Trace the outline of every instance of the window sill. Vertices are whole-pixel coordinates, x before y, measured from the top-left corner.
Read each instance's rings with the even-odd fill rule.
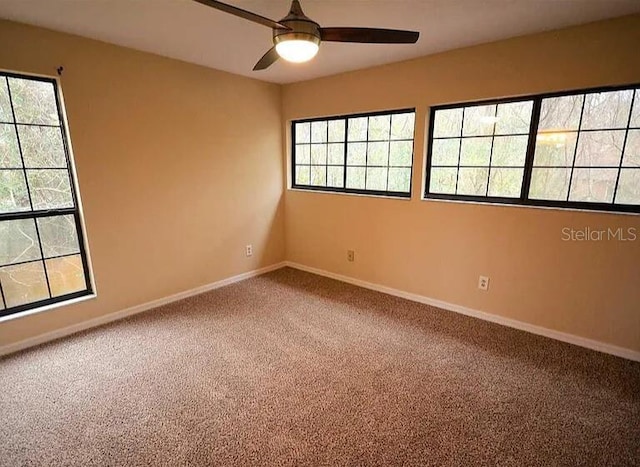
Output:
[[[37,314],[48,311],[65,306],[79,303],[97,298],[97,293],[92,293],[90,294],[60,302],[47,305],[37,308],[23,311],[0,317],[0,323],[2,323],[16,319],[22,318],[31,315]]]
[[[572,207],[564,207],[546,206],[529,204],[507,203],[487,202],[475,200],[462,200],[426,197],[423,195],[420,201],[435,202],[439,202],[461,204],[470,204],[487,206],[528,209],[529,208],[545,210],[551,210],[561,212],[575,212],[597,214],[619,215],[636,216],[640,215],[640,213],[623,211],[612,211],[592,209],[584,209]]]
[[[338,191],[327,190],[313,189],[308,189],[289,187],[288,191],[307,193],[312,193],[330,195],[341,195],[361,197],[367,197],[380,199],[409,201],[413,198],[410,196],[399,196],[385,195],[362,193],[357,193]]]

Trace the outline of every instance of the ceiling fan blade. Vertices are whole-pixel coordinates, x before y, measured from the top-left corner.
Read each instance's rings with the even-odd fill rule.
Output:
[[[419,37],[419,32],[400,30],[371,28],[349,27],[335,27],[331,28],[320,28],[321,41],[345,42],[364,43],[397,44],[405,44],[416,43]]]
[[[270,66],[278,60],[279,56],[274,46],[267,52],[263,56],[256,64],[253,69],[253,71],[264,70]]]
[[[262,25],[278,29],[290,29],[290,28],[273,20],[234,6],[214,0],[193,0],[199,3],[219,10]]]

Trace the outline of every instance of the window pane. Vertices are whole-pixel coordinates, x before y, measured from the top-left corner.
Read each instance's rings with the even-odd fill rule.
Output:
[[[324,121],[311,122],[311,143],[322,143],[327,142],[327,123],[328,122]]]
[[[328,144],[328,164],[333,165],[344,165],[344,143],[339,144]]]
[[[495,134],[528,134],[530,129],[531,117],[533,101],[518,102],[498,104],[497,113],[497,119],[495,129]]]
[[[0,267],[12,263],[17,263],[35,260],[41,258],[40,250],[34,219],[16,219],[18,220],[0,221]]]
[[[73,207],[73,203],[68,173],[66,170],[27,170],[27,174],[34,210]]]
[[[373,141],[388,140],[390,136],[390,125],[391,115],[383,115],[381,116],[373,116],[369,118],[368,140]]]
[[[345,120],[332,120],[328,122],[329,140],[331,142],[343,142],[345,138]]]
[[[294,176],[296,186],[310,185],[344,189],[342,191],[357,190],[386,191],[388,183],[387,173],[391,162],[410,169],[412,165],[414,112],[395,114],[391,113],[378,115],[330,118],[313,122],[309,126],[311,135],[308,155],[301,155],[303,145],[297,144],[295,150],[295,162],[297,166],[308,162],[311,167],[308,171],[297,167]],[[397,139],[391,142],[392,131]],[[292,128],[299,123],[294,121]],[[322,136],[324,131],[329,136]],[[376,168],[381,170],[366,170]],[[399,183],[404,183],[402,178]],[[404,175],[404,171],[398,173]]]
[[[397,114],[392,115],[391,122],[391,140],[404,139],[413,139],[415,122],[415,113],[411,113]]]
[[[7,307],[13,307],[49,298],[49,295],[42,261],[34,262],[11,266],[7,266],[0,268],[0,281],[6,301]]]
[[[528,136],[498,136],[494,138],[491,162],[491,166],[523,166],[525,162],[528,142]]]
[[[390,144],[390,156],[389,165],[394,166],[402,166],[411,167],[412,163],[413,147],[413,141],[392,141]]]
[[[476,138],[463,138],[462,143],[460,162],[460,165],[470,166],[489,165],[489,161],[491,152],[492,137],[480,137]]]
[[[598,202],[611,203],[613,198],[618,171],[617,169],[596,169],[586,168],[588,169],[575,168],[573,174],[569,199],[571,201]]]
[[[67,255],[75,253],[79,253],[79,244],[76,229],[75,218],[71,215],[64,215],[62,216],[43,217],[37,219],[38,229],[42,246],[43,253],[46,258],[57,256]]]
[[[389,157],[389,142],[373,142],[368,144],[368,151],[367,166],[387,166]]]
[[[457,168],[438,168],[434,167],[431,171],[430,184],[429,191],[433,193],[446,194],[455,194],[456,190]]]
[[[311,166],[311,178],[310,185],[319,186],[326,186],[326,170],[327,170],[325,166]]]
[[[79,212],[75,206],[74,194],[64,131],[61,122],[54,79],[9,76],[0,71],[0,214],[10,214],[11,220],[0,220],[0,282],[5,296],[0,308],[10,309],[18,307],[22,309],[33,308],[50,302],[50,285],[46,273],[48,265],[58,277],[54,278],[57,295],[80,291],[89,292],[84,275],[78,229]],[[39,217],[42,213],[30,213],[33,211],[48,211],[45,217]],[[65,213],[55,213],[56,209],[67,209]],[[80,272],[70,273],[80,265]],[[53,256],[67,258],[57,261]]]
[[[22,152],[24,159],[25,167],[30,168],[66,168],[66,164],[65,153],[60,128],[56,127],[43,127],[18,125],[18,130]]]
[[[461,107],[456,109],[452,109],[436,110],[435,112],[433,136],[434,138],[443,137],[459,137],[461,133],[463,110]]]
[[[425,194],[446,194],[453,198],[520,198],[520,204],[547,205],[553,207],[570,207],[575,203],[584,203],[586,208],[614,210],[625,211],[629,209],[615,208],[615,204],[638,206],[637,202],[640,167],[640,128],[633,125],[640,125],[640,96],[638,88],[609,91],[584,91],[557,97],[536,96],[522,100],[499,102],[495,104],[467,104],[456,109],[433,109],[434,127],[430,136],[427,163],[429,183]],[[533,121],[534,109],[540,104],[540,114],[535,112],[538,121]],[[524,186],[525,174],[529,174],[528,187]],[[533,155],[527,153],[534,142]],[[460,138],[454,131],[459,129],[463,133]],[[537,134],[531,134],[531,127],[537,128]],[[447,136],[437,137],[438,132]]]
[[[546,98],[542,100],[540,119],[538,129],[539,131],[546,130],[556,131],[561,130],[577,130],[579,125],[583,99],[584,95],[574,95],[572,96],[566,96],[550,98]]]
[[[310,182],[310,166],[296,166],[296,172],[295,183],[298,185],[308,185]]]
[[[86,284],[82,262],[80,255],[76,255],[59,258],[45,260],[48,278],[52,296],[54,297],[80,291],[86,289]]]
[[[5,77],[0,77],[0,122],[13,122],[13,118],[9,96],[8,91],[7,82]]]
[[[571,174],[571,168],[533,168],[531,183],[529,194],[529,198],[545,200],[557,200],[566,201],[568,193],[568,187]]]
[[[410,193],[411,172],[411,168],[393,168],[393,167],[389,169],[388,180],[388,191]]]
[[[483,106],[478,106],[466,107],[464,113],[463,132],[463,136],[472,136],[489,135],[493,134],[495,124],[497,120],[496,115],[496,105],[485,105]]]
[[[296,143],[310,143],[310,135],[311,133],[309,121],[304,123],[295,123],[295,135]]]
[[[318,165],[327,163],[327,145],[323,144],[311,144],[311,164],[318,164]]]
[[[489,190],[487,196],[516,198],[520,197],[522,185],[524,169],[500,168],[492,168],[490,173]]]
[[[347,188],[358,189],[365,189],[365,167],[347,167]]]
[[[366,153],[367,143],[349,143],[347,149],[347,165],[366,165]]]
[[[626,128],[630,113],[633,90],[626,90],[622,91],[617,91],[587,94],[585,98],[584,110],[581,129],[603,129]]]
[[[386,191],[387,187],[387,168],[376,168],[368,167],[366,174],[366,189],[371,190]]]
[[[310,145],[305,144],[303,145],[296,145],[295,163],[299,164],[310,164]]]
[[[335,167],[331,166],[327,168],[327,174],[328,178],[327,182],[327,186],[334,187],[344,187],[344,167],[340,166],[341,167],[335,166]]]
[[[616,131],[599,131],[581,132],[578,139],[578,145],[575,163],[576,166],[610,166],[619,167],[622,154],[622,150],[625,134],[624,130]]]
[[[52,83],[48,82],[29,79],[12,78],[8,78],[11,95],[17,123],[39,124],[52,125],[59,125],[59,120],[54,88]]]
[[[625,147],[624,154],[623,162],[623,166],[628,167],[640,167],[640,130],[629,130]]]
[[[488,168],[471,168],[461,167],[459,170],[457,192],[457,194],[464,195],[468,195],[485,196],[487,191],[488,177]]]
[[[13,212],[20,212],[30,210],[30,206],[24,173],[22,170],[4,170],[0,169],[0,213]]]
[[[537,135],[534,161],[534,166],[572,166],[573,162],[578,134],[573,132],[560,132],[558,133],[540,133]]]
[[[367,141],[367,117],[361,117],[359,118],[350,118],[348,121],[348,141]]]
[[[615,200],[616,204],[627,204],[640,205],[640,169],[622,169],[620,173],[617,191]]]
[[[17,137],[14,125],[0,124],[0,168],[18,168],[22,167],[22,164],[19,150]]]
[[[460,149],[460,139],[456,138],[454,139],[433,140],[432,147],[432,164],[436,166],[443,165],[458,165]]]

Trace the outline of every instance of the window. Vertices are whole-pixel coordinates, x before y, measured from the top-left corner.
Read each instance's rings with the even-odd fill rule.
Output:
[[[640,212],[640,100],[638,86],[591,90],[495,101],[433,107],[431,113],[431,123],[428,154],[425,197],[503,203],[617,211]]]
[[[0,316],[74,298],[91,293],[89,273],[68,145],[56,80],[5,73],[0,73]]]
[[[410,197],[413,153],[413,142],[415,119],[415,109],[388,112],[342,116],[319,119],[292,121],[292,133],[293,151],[292,172],[293,188],[405,197]]]

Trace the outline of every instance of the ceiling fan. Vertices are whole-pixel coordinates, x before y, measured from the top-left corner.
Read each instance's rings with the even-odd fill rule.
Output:
[[[394,44],[405,44],[416,43],[419,37],[419,32],[389,29],[350,27],[336,27],[324,28],[304,14],[298,0],[293,0],[288,15],[278,21],[273,20],[234,6],[214,0],[194,0],[199,3],[272,28],[274,45],[256,64],[252,70],[264,70],[277,61],[280,57],[288,61],[299,63],[309,61],[317,54],[321,41],[363,43]]]

